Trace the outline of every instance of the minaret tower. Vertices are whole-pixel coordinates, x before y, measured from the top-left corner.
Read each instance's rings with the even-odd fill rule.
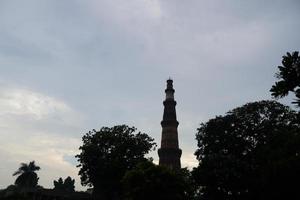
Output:
[[[163,103],[164,107],[163,119],[161,122],[162,130],[161,143],[161,147],[158,151],[159,159],[159,165],[167,166],[171,169],[177,170],[181,168],[180,158],[182,153],[181,149],[179,149],[178,138],[178,133],[177,128],[179,124],[176,117],[176,112],[175,105],[176,107],[176,102],[174,99],[174,95],[175,91],[173,88],[173,80],[169,79],[168,81],[167,79],[167,87],[165,91],[166,95],[166,99]]]

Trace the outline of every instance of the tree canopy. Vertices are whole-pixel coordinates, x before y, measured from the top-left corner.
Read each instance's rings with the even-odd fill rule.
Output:
[[[165,167],[155,165],[150,162],[140,163],[136,168],[127,172],[123,178],[122,182],[123,186],[124,200],[142,200],[164,199],[181,200],[188,199],[187,189],[188,189],[184,179],[180,173],[171,170]]]
[[[75,190],[75,179],[73,179],[69,176],[63,181],[64,180],[60,177],[57,181],[55,179],[54,182],[54,190],[64,191],[69,192],[74,192]]]
[[[79,148],[81,152],[77,157],[79,162],[78,168],[80,167],[79,175],[81,176],[81,184],[95,187],[94,188],[94,195],[100,196],[104,199],[118,199],[120,192],[120,182],[126,171],[134,168],[137,164],[146,160],[145,155],[149,153],[156,145],[153,138],[149,137],[146,133],[136,132],[136,128],[125,125],[119,125],[112,127],[103,127],[98,131],[94,130],[87,133],[82,137],[83,145]]]
[[[277,97],[275,98],[280,97],[280,98],[286,96],[289,92],[293,92],[297,98],[295,102],[292,102],[300,106],[300,61],[299,52],[296,51],[291,54],[287,51],[287,55],[283,56],[282,62],[282,66],[278,66],[279,72],[276,73],[276,77],[280,80],[277,82],[275,82],[270,91],[272,92],[272,96]]]
[[[299,180],[300,176],[300,126],[297,120],[296,112],[285,106],[275,101],[261,101],[259,102],[249,103],[241,107],[236,108],[229,112],[224,116],[218,116],[201,125],[196,135],[198,147],[195,153],[200,165],[193,171],[202,199],[270,199],[273,197],[282,197],[296,191],[293,181]]]
[[[36,173],[36,171],[40,170],[40,167],[36,165],[35,166],[35,161],[31,161],[29,164],[23,163],[22,162],[19,168],[13,175],[14,176],[19,175],[16,180],[14,184],[21,188],[32,188],[36,187],[38,183],[38,179],[39,179]]]

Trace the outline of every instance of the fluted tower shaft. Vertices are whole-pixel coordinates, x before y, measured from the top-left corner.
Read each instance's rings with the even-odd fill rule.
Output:
[[[174,99],[174,95],[175,91],[173,87],[173,82],[171,79],[167,80],[167,87],[165,91],[166,95],[166,98],[163,103],[164,107],[163,119],[161,122],[162,129],[161,140],[161,147],[158,151],[159,159],[159,165],[163,165],[176,170],[181,168],[180,158],[182,153],[181,149],[179,149],[178,138],[178,133],[177,129],[179,124],[176,117],[176,102]]]

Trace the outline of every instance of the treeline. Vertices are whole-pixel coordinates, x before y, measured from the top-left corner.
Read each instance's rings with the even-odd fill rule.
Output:
[[[28,163],[22,163],[17,171],[12,175],[17,177],[14,184],[9,186],[5,189],[0,191],[0,199],[10,199],[14,200],[21,199],[38,199],[39,196],[51,197],[51,196],[55,199],[60,196],[65,197],[62,199],[68,199],[66,197],[75,192],[75,180],[68,176],[64,181],[61,177],[57,180],[53,180],[54,188],[52,189],[45,189],[38,184],[39,177],[38,177],[37,173],[41,168],[35,164],[35,161],[32,161]],[[45,198],[40,198],[43,199]]]
[[[190,170],[184,168],[177,171],[153,164],[152,159],[145,156],[156,149],[156,143],[148,134],[140,132],[135,128],[124,125],[109,127],[103,127],[99,130],[93,130],[83,135],[80,153],[76,157],[79,163],[79,173],[82,185],[91,187],[92,199],[107,200],[144,200],[161,199],[184,200],[238,200],[288,199],[293,196],[297,200],[299,187],[297,183],[300,179],[300,112],[295,110],[276,101],[263,101],[249,103],[233,109],[222,116],[217,116],[205,123],[201,124],[196,133],[197,147],[195,155],[199,162],[198,166]],[[272,96],[276,98],[284,97],[290,92],[294,93],[296,99],[292,102],[298,110],[300,106],[300,58],[297,51],[283,56],[282,65],[278,67],[277,77],[278,81],[271,88]],[[18,175],[14,187],[19,191],[25,191],[24,188],[38,188],[38,175],[34,172],[40,169],[33,161],[28,164],[22,164],[18,171],[13,175]],[[69,177],[67,179],[54,181],[54,191],[74,192],[74,180]],[[2,194],[7,194],[8,188]]]

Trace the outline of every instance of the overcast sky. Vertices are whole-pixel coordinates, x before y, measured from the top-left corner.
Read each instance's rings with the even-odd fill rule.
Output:
[[[0,189],[14,183],[13,172],[18,168],[20,163],[34,160],[42,169],[38,172],[40,185],[52,188],[54,179],[70,176],[76,178],[76,189],[81,190],[75,156],[78,152],[82,135],[92,129],[120,124],[127,124],[151,135],[160,144],[161,122],[163,110],[164,91],[168,77],[173,77],[179,125],[179,143],[183,151],[182,162],[183,167],[192,167],[198,164],[193,155],[196,148],[195,133],[199,124],[215,116],[224,114],[229,110],[247,102],[271,98],[269,90],[275,80],[274,75],[283,55],[288,51],[300,50],[300,0],[254,0],[250,1],[238,0],[185,0],[14,0],[0,0],[0,185]],[[157,153],[153,151],[152,155],[157,163]]]

